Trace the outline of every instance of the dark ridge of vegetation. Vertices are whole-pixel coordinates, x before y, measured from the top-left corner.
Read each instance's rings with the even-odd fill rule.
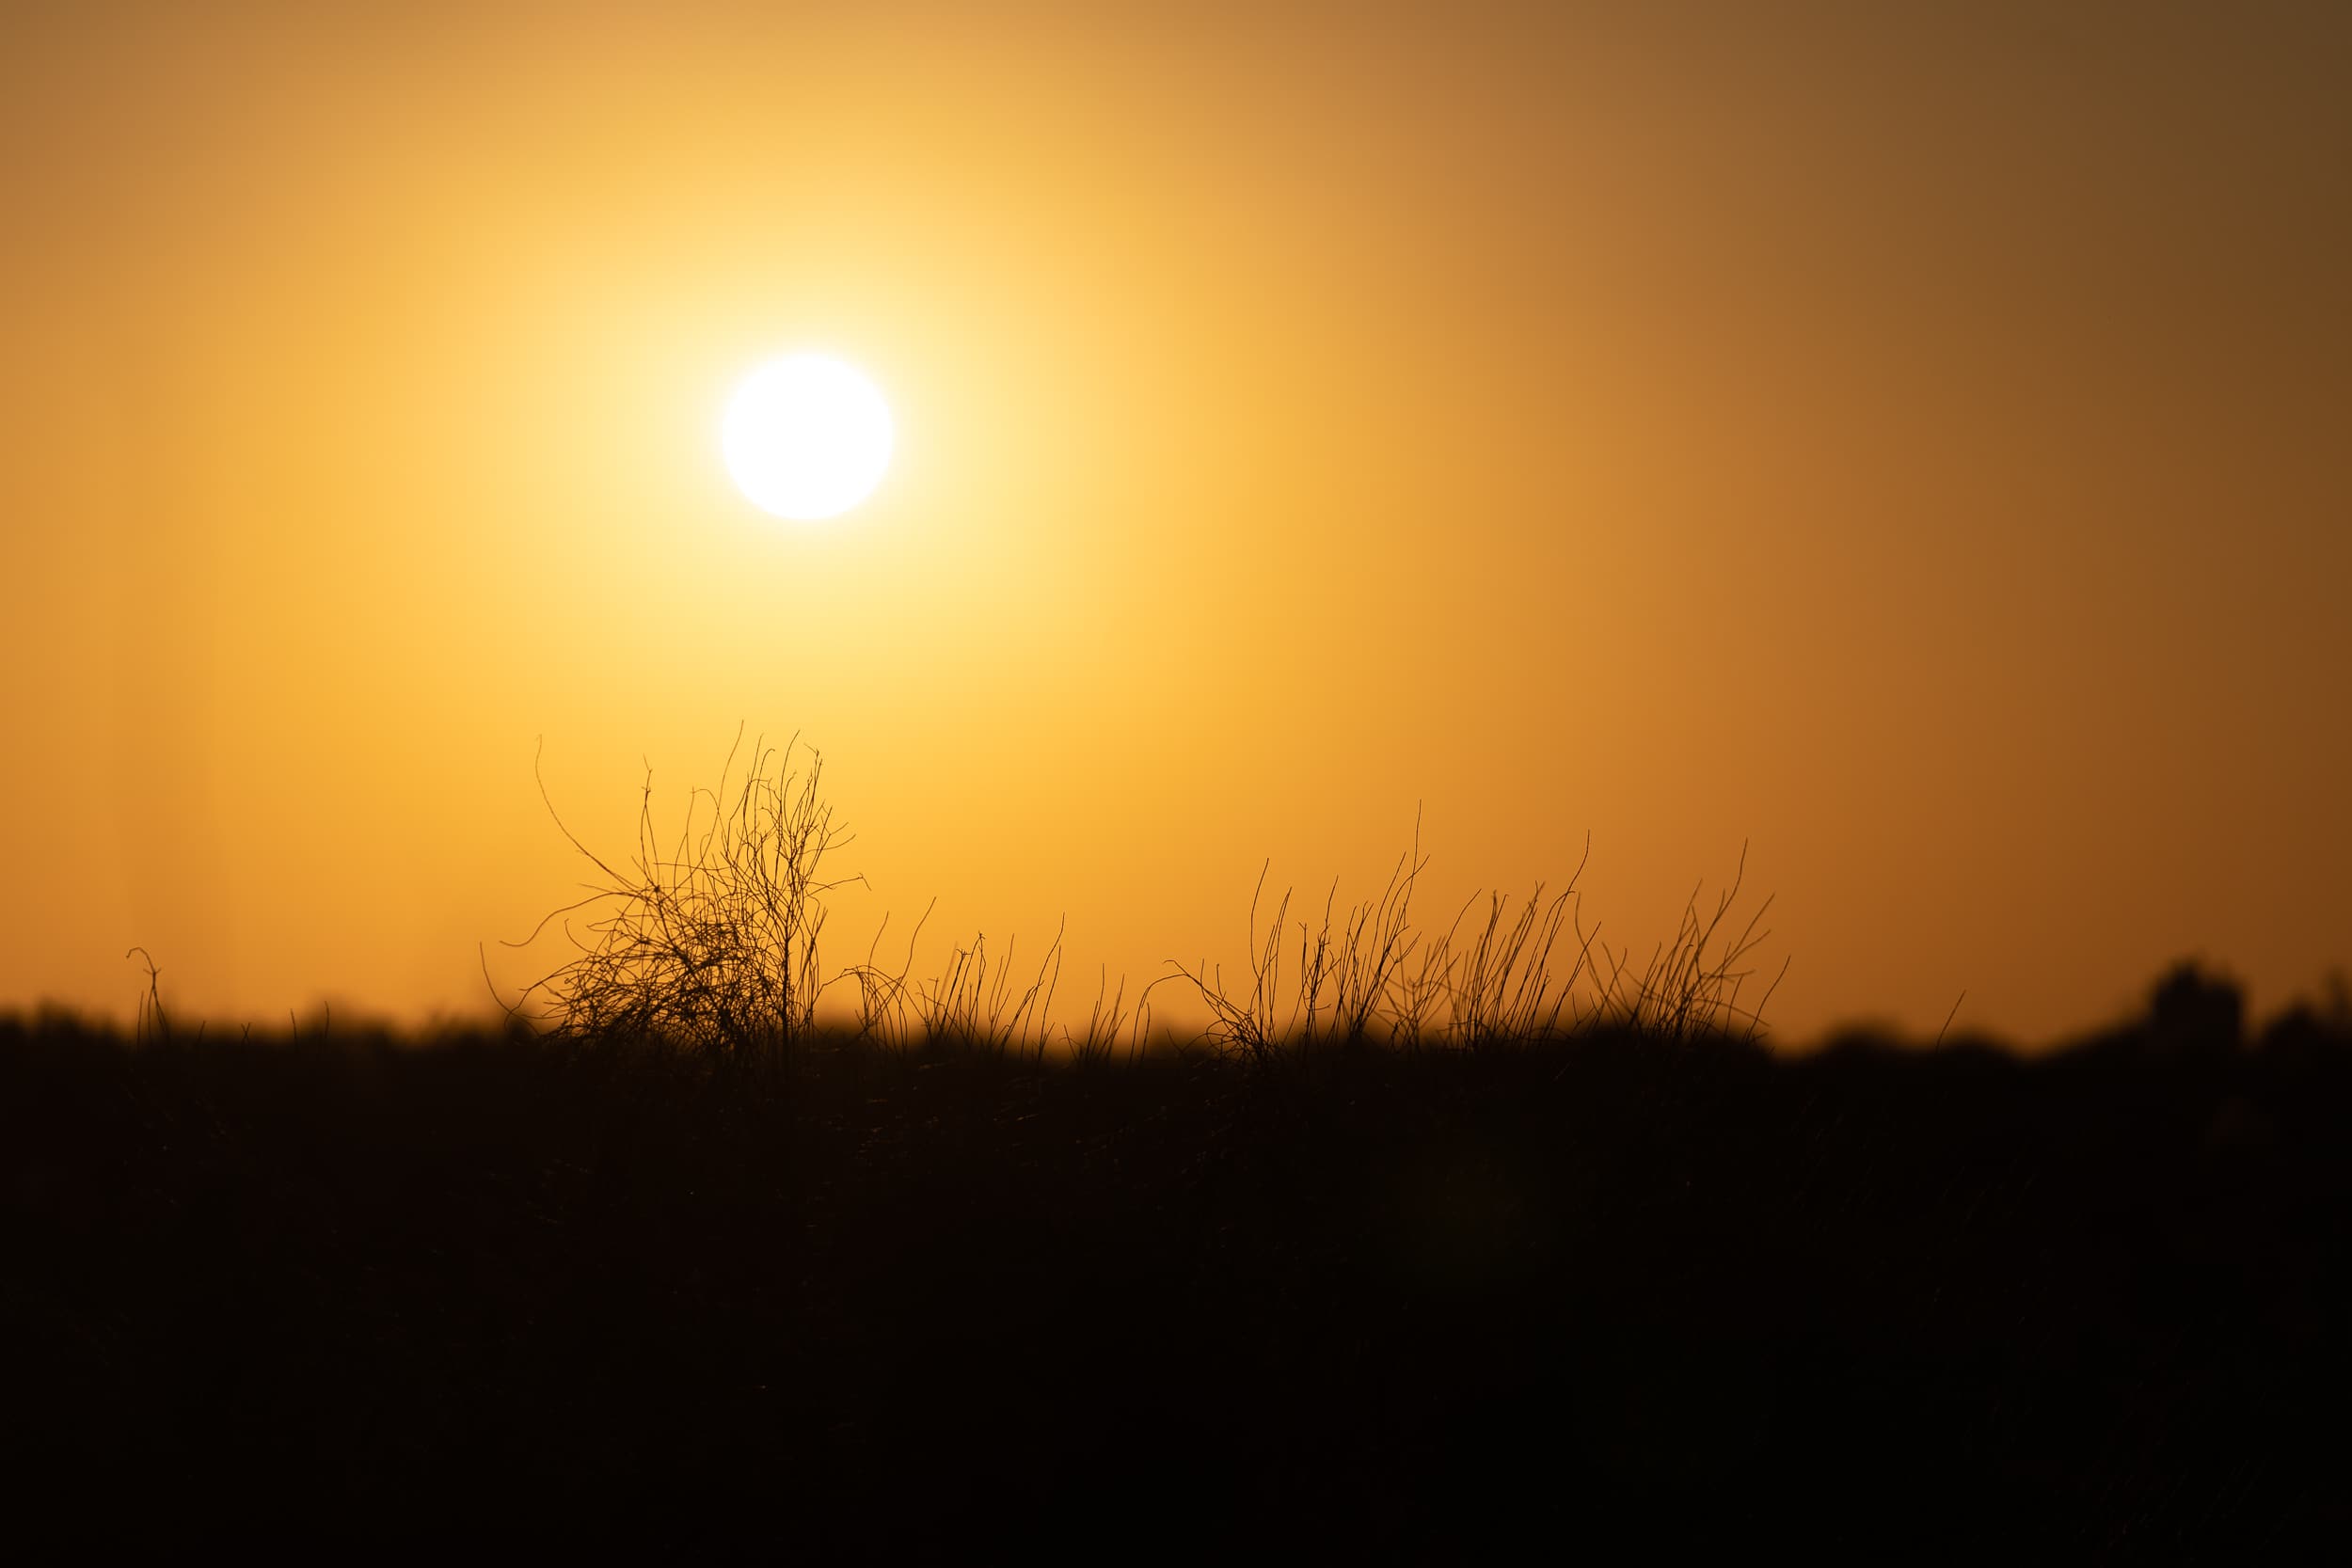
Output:
[[[1714,1033],[1665,1038],[1601,1028],[1506,1050],[1302,1050],[1043,1063],[1002,1051],[810,1035],[759,1073],[619,1034],[404,1040],[332,1030],[266,1040],[152,1028],[136,1043],[56,1017],[0,1022],[0,1179],[8,1256],[0,1282],[16,1539],[578,1544],[739,1543],[821,1556],[976,1555],[1028,1544],[1146,1557],[1188,1548],[1456,1560],[1503,1551],[1790,1547],[1882,1557],[2275,1555],[2343,1536],[2352,1148],[2352,1018],[2302,1009],[2248,1039],[2234,991],[2183,970],[2137,1023],[2043,1059],[1965,1042],[1929,1052],[1855,1041],[1790,1060]]]

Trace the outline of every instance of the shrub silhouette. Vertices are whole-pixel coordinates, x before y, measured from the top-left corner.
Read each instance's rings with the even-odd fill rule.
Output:
[[[550,912],[518,948],[559,922],[574,955],[531,986],[509,1007],[510,1016],[531,1014],[558,1037],[584,1038],[622,1034],[659,1037],[725,1059],[745,1060],[787,1047],[813,1033],[822,980],[819,949],[827,894],[859,878],[826,879],[825,860],[852,840],[820,795],[822,756],[811,748],[804,770],[793,767],[798,736],[779,751],[755,740],[744,774],[729,798],[726,783],[740,750],[740,733],[714,789],[691,793],[686,822],[670,852],[660,850],[652,822],[650,768],[642,785],[636,851],[624,870],[589,848],[563,823],[540,778],[541,797],[564,837],[598,873],[585,897]],[[707,799],[710,815],[702,822],[698,806]]]
[[[2151,1051],[2167,1057],[2236,1053],[2245,1041],[2245,1004],[2242,990],[2230,980],[2207,975],[2194,961],[2182,961],[2169,970],[2152,989],[2146,1040]]]

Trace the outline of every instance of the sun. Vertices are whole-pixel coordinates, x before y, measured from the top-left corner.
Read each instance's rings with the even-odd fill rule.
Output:
[[[829,356],[802,352],[764,364],[740,382],[729,402],[723,423],[722,447],[727,470],[747,499],[771,515],[800,521],[833,517],[859,504],[876,489],[888,467],[896,435],[890,411],[876,385],[852,366]]]

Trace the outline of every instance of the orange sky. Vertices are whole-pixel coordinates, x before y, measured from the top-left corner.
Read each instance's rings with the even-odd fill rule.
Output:
[[[2352,958],[2352,8],[2283,4],[1748,5],[1679,6],[40,6],[11,8],[0,58],[2,582],[0,816],[16,891],[0,911],[0,1001],[128,1008],[144,942],[185,1009],[272,1016],[325,995],[412,1017],[483,1006],[476,942],[521,934],[575,879],[532,783],[532,750],[576,830],[619,846],[644,758],[663,785],[708,783],[739,722],[816,740],[874,890],[838,907],[844,938],[940,897],[934,930],[1045,937],[1066,912],[1073,975],[1238,955],[1252,879],[1375,885],[1423,810],[1433,897],[1567,873],[1589,829],[1588,910],[1626,935],[1661,936],[1691,884],[1748,862],[1793,968],[1772,1011],[1786,1038],[1861,1016],[1932,1030],[1964,988],[1963,1023],[2041,1036],[2107,1017],[2174,955],[2206,954],[2277,1005]],[[718,406],[745,369],[797,346],[833,347],[881,382],[899,418],[899,461],[876,500],[832,525],[780,524],[737,498],[716,458]]]

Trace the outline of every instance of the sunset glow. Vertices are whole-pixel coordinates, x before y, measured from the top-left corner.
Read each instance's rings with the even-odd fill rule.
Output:
[[[1096,0],[33,1],[0,22],[0,1337],[10,1342],[11,1558],[241,1554],[346,1538],[406,1556],[511,1535],[546,1552],[799,1560],[1728,1559],[1777,1542],[1898,1560],[2325,1560],[2352,1519],[2335,1450],[2352,1393],[2352,0]]]

